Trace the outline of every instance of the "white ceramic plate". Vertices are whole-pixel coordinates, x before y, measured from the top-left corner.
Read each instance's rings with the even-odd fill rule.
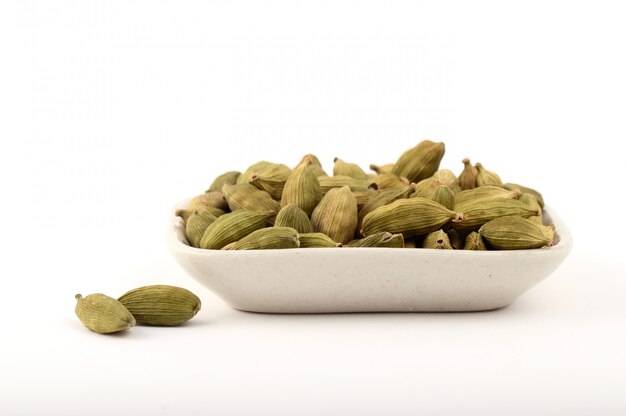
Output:
[[[231,251],[198,249],[187,245],[181,218],[174,217],[168,236],[170,249],[182,268],[235,309],[269,313],[400,312],[477,311],[495,309],[508,305],[529,289],[550,275],[563,261],[571,251],[572,240],[569,230],[551,208],[545,207],[545,216],[555,224],[560,241],[553,247],[529,250],[479,252],[458,250],[375,248],[314,248],[270,250]],[[183,201],[176,208],[184,208],[187,201]]]

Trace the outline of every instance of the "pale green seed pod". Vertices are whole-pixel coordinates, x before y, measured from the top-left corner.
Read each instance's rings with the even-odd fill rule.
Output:
[[[518,216],[526,218],[540,214],[538,210],[529,207],[518,200],[510,199],[495,199],[491,200],[479,202],[464,206],[462,211],[463,215],[463,219],[454,221],[453,226],[460,230],[476,230],[482,225],[499,217],[514,216]],[[455,209],[460,209],[458,203]]]
[[[385,173],[383,174],[375,175],[371,180],[376,184],[379,190],[394,188],[401,188],[406,187],[409,183],[408,179],[403,177],[399,177],[394,174],[390,173]]]
[[[411,184],[401,188],[394,188],[377,191],[375,193],[360,209],[358,213],[358,223],[357,230],[361,231],[363,218],[369,213],[378,208],[399,199],[404,199],[409,197],[414,192],[415,184]]]
[[[463,247],[464,250],[484,251],[488,249],[485,244],[481,235],[477,232],[472,232],[465,238],[465,244]]]
[[[127,292],[118,299],[135,318],[138,325],[155,326],[174,326],[182,324],[194,317],[201,308],[201,302],[199,298],[191,292],[183,288],[165,285],[150,285],[131,290]]]
[[[200,241],[207,227],[213,223],[217,218],[209,211],[205,210],[200,212],[195,212],[189,219],[186,224],[185,234],[191,246],[195,247],[199,247]]]
[[[266,161],[261,161],[256,163],[255,163],[247,168],[236,180],[236,184],[246,184],[251,182],[253,175],[257,175],[273,163]]]
[[[501,185],[502,182],[499,176],[494,172],[485,169],[481,163],[478,163],[474,166],[477,170],[476,183],[478,187],[489,185]]]
[[[200,242],[200,247],[206,249],[220,249],[230,243],[240,240],[252,232],[265,227],[276,214],[273,212],[259,212],[243,210],[239,210],[219,217],[211,224],[207,227]]]
[[[441,184],[436,178],[432,177],[425,179],[414,185],[414,191],[411,196],[411,198],[420,197],[428,198]]]
[[[441,229],[427,234],[423,242],[423,248],[432,249],[447,249],[452,250],[453,248],[448,237],[447,233]]]
[[[549,235],[539,225],[518,216],[508,216],[495,219],[485,224],[480,228],[479,233],[489,244],[492,248],[502,250],[531,249],[554,245],[554,239]]]
[[[334,160],[333,175],[336,176],[348,176],[358,180],[368,180],[368,177],[365,171],[358,166],[357,164],[353,163],[349,163],[342,160],[336,157]]]
[[[497,199],[519,199],[521,193],[517,190],[508,190],[495,186],[484,186],[460,192],[455,195],[455,199],[456,209],[462,211],[467,206],[477,203],[482,203],[486,201]]]
[[[75,309],[76,314],[85,327],[97,333],[105,334],[118,332],[129,329],[135,325],[136,321],[132,314],[117,300],[103,294],[97,293],[83,298],[80,294],[74,295],[77,302]]]
[[[260,172],[252,174],[250,183],[259,189],[268,193],[273,199],[277,200],[281,199],[284,186],[292,171],[289,167],[283,164],[272,164],[267,166]]]
[[[186,224],[188,220],[195,211],[184,209],[177,209],[175,213],[176,216],[181,218],[183,223]]]
[[[395,164],[390,164],[378,165],[372,164],[370,165],[370,169],[378,174],[391,173],[392,173]]]
[[[275,227],[290,227],[294,229],[299,233],[313,233],[313,226],[309,218],[303,210],[293,204],[288,204],[279,211],[274,224]]]
[[[455,194],[461,191],[458,181],[458,179],[454,173],[450,170],[446,169],[441,169],[434,173],[432,177],[436,179],[440,184],[448,187],[453,190]]]
[[[316,177],[323,176],[329,176],[324,170],[320,161],[314,154],[306,154],[302,159],[299,164],[306,163],[310,164],[310,169]]]
[[[512,183],[506,183],[501,186],[506,189],[514,191],[518,191],[522,193],[528,193],[534,196],[537,200],[542,209],[544,206],[544,200],[542,194],[534,189],[530,188],[520,185]]]
[[[535,196],[529,193],[523,193],[519,199],[520,201],[528,206],[533,209],[537,209],[539,213],[538,217],[542,217],[542,209],[541,204],[540,204]]]
[[[402,233],[405,238],[414,236],[427,234],[440,228],[447,223],[454,219],[461,220],[460,215],[431,200],[419,197],[417,198],[400,199],[388,204],[380,207],[367,214],[363,219],[363,223],[361,234],[365,236],[385,231],[395,234]]]
[[[237,180],[242,173],[238,171],[229,171],[218,176],[213,182],[207,191],[208,192],[214,191],[215,192],[221,192],[223,185],[228,184],[233,184],[237,183]]]
[[[439,185],[433,193],[428,196],[428,198],[444,206],[450,210],[455,210],[455,194],[449,187],[444,185]]]
[[[322,192],[319,182],[312,169],[311,159],[305,155],[302,162],[292,171],[292,173],[285,183],[281,200],[281,206],[283,207],[289,204],[293,204],[297,206],[305,212],[309,216],[322,198]]]
[[[188,210],[193,211],[202,211],[210,207],[217,208],[224,211],[228,211],[229,209],[228,205],[225,198],[222,192],[218,192],[210,191],[192,198],[188,206]]]
[[[316,232],[321,232],[327,235],[335,241],[345,244],[354,238],[358,220],[356,199],[348,186],[343,187],[329,190],[314,210],[311,216],[311,221]]]
[[[346,176],[322,176],[317,178],[323,194],[329,191],[329,190],[348,186],[352,192],[366,191],[369,189],[376,190],[377,186],[375,182],[371,180],[361,180]]]
[[[319,233],[303,233],[299,234],[300,248],[332,248],[341,247],[344,245],[335,241],[329,237],[325,234],[317,232]]]
[[[477,187],[476,180],[477,174],[477,170],[471,163],[470,158],[466,158],[461,162],[464,164],[464,168],[458,178],[459,186],[463,191],[473,189]]]
[[[261,190],[250,184],[242,184],[232,185],[226,184],[223,188],[224,195],[231,211],[244,210],[262,212],[274,212],[276,215],[280,209],[280,204],[276,201],[266,192]]]
[[[271,227],[257,230],[253,232],[231,245],[223,249],[232,250],[254,250],[277,249],[287,249],[300,247],[300,243],[298,233],[295,229],[288,227]]]
[[[393,234],[386,232],[380,232],[382,233],[377,233],[358,240],[353,240],[346,245],[346,247],[372,247],[395,248],[404,248],[404,239],[402,234]]]
[[[445,147],[444,143],[436,143],[429,140],[424,140],[416,146],[404,152],[395,164],[392,172],[398,176],[405,177],[411,182],[416,183],[422,180],[430,177],[438,170],[440,162],[445,152]]]

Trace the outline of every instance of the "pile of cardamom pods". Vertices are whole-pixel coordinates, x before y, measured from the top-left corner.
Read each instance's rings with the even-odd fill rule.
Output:
[[[375,173],[368,174],[356,164],[335,158],[332,177],[327,174],[316,156],[308,153],[293,170],[286,165],[263,161],[256,163],[243,172],[229,171],[217,177],[206,192],[192,199],[187,208],[176,213],[184,222],[187,240],[191,246],[206,249],[236,250],[341,247],[373,247],[490,250],[530,249],[554,245],[555,241],[555,226],[544,222],[542,214],[544,203],[540,193],[530,188],[512,183],[503,183],[497,174],[486,169],[479,163],[472,165],[469,159],[463,159],[464,167],[458,177],[448,169],[438,170],[445,151],[445,144],[425,140],[403,153],[395,163],[369,166]]]

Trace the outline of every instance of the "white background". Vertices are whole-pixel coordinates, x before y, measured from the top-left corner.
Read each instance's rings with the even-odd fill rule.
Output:
[[[307,414],[466,414],[617,415],[626,413],[626,275],[624,265],[624,152],[626,101],[625,24],[620,2],[598,1],[456,2],[284,1],[3,1],[0,5],[0,194],[3,223],[0,252],[2,337],[0,341],[0,415]],[[466,155],[498,173],[506,180],[537,187],[573,230],[575,249],[559,270],[508,308],[484,314],[377,314],[288,316],[236,312],[185,274],[169,255],[164,238],[172,204],[204,190],[217,174],[265,159],[293,165],[307,152],[317,153],[329,171],[334,156],[362,164],[393,162],[402,151],[425,138],[446,142],[447,152],[441,165],[459,172]],[[190,324],[177,328],[136,327],[121,336],[100,336],[85,329],[74,315],[74,293],[103,292],[116,297],[131,288],[156,282],[183,286],[200,295],[204,308]]]

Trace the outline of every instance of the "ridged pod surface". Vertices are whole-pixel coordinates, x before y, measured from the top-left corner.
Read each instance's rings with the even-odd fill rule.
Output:
[[[172,326],[179,325],[193,318],[201,308],[201,302],[199,298],[188,290],[178,287],[166,285],[151,285],[134,289],[127,292],[118,299],[135,318],[138,325],[157,326]]]
[[[358,221],[357,204],[356,199],[348,186],[329,190],[314,210],[311,216],[311,221],[316,232],[321,232],[327,235],[335,241],[345,244],[354,238]]]
[[[313,233],[313,226],[310,219],[302,209],[293,204],[288,204],[279,211],[274,224],[275,227],[290,227],[295,229],[299,233]]]
[[[538,215],[539,211],[528,206],[518,200],[512,199],[495,199],[479,202],[467,205],[460,209],[458,203],[457,207],[463,214],[463,218],[452,223],[455,228],[462,230],[476,230],[482,225],[488,222],[501,217],[518,216],[525,218]]]
[[[372,247],[395,248],[404,248],[404,239],[402,234],[394,234],[387,232],[381,232],[356,240],[349,242],[345,247]]]
[[[265,227],[274,215],[274,212],[257,212],[253,211],[239,210],[219,217],[210,225],[206,229],[200,243],[200,248],[211,249],[220,249],[228,244],[239,240],[246,236],[252,232]]]
[[[83,298],[79,293],[75,296],[77,303],[75,309],[76,314],[85,327],[95,332],[103,334],[118,332],[129,329],[137,323],[132,314],[128,311],[122,303],[115,299],[100,293],[95,293]]]
[[[298,232],[294,229],[289,227],[270,227],[257,230],[244,237],[238,241],[228,245],[223,249],[232,250],[253,250],[276,249],[283,249],[296,248],[300,247]]]
[[[325,234],[317,232],[311,233],[305,233],[299,234],[300,248],[328,248],[343,247],[342,243],[338,243]]]
[[[414,236],[427,234],[440,228],[451,220],[460,218],[456,213],[433,201],[425,198],[417,197],[418,198],[401,199],[373,210],[363,218],[363,224],[361,233],[366,236],[385,231],[395,234],[402,233],[405,238]]]
[[[410,182],[417,183],[422,180],[432,176],[438,169],[445,152],[445,146],[443,142],[438,143],[428,140],[424,140],[414,147],[404,152],[395,164],[392,172],[398,176],[406,177]]]
[[[429,249],[447,249],[451,250],[453,248],[450,242],[449,237],[447,233],[440,229],[430,233],[425,236],[422,247]]]
[[[530,249],[553,245],[554,241],[553,235],[548,234],[546,229],[539,225],[520,217],[514,216],[496,218],[480,227],[479,233],[489,244],[492,247],[501,250]]]
[[[283,207],[289,204],[294,204],[304,211],[309,217],[314,209],[322,198],[322,193],[320,185],[312,167],[310,158],[306,156],[303,160],[292,172],[284,185],[281,201],[281,206]]]

